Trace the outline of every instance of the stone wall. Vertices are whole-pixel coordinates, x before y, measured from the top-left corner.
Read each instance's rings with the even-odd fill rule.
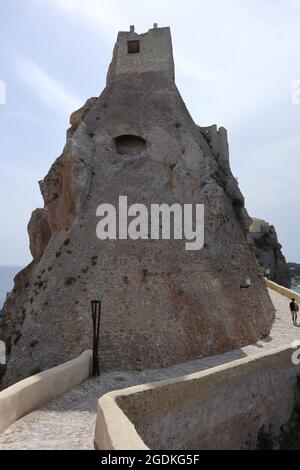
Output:
[[[294,299],[300,304],[300,294],[297,293],[292,290],[286,288],[271,281],[267,279],[266,278],[266,283],[268,287],[274,290],[280,294],[286,297],[291,300]]]
[[[115,45],[113,60],[108,73],[108,83],[112,82],[121,75],[151,72],[157,73],[158,72],[166,74],[172,80],[174,80],[175,72],[174,67],[172,47],[172,42],[170,32],[170,28],[156,28],[151,29],[145,34],[138,34],[134,32],[119,32],[116,47]],[[128,43],[133,42],[139,42],[139,53],[134,53],[128,54]]]
[[[147,448],[164,450],[168,449],[175,450],[234,449],[255,448],[261,431],[275,437],[280,434],[282,426],[288,422],[295,406],[297,391],[297,378],[300,374],[300,366],[294,366],[291,360],[293,348],[282,348],[273,351],[242,359],[194,374],[171,380],[135,387],[105,395],[99,401],[95,441],[99,449],[114,449],[118,450]]]
[[[2,432],[13,423],[39,406],[61,395],[88,378],[91,372],[91,367],[92,351],[86,351],[77,358],[73,360],[49,370],[37,374],[15,384],[0,392],[0,433]]]

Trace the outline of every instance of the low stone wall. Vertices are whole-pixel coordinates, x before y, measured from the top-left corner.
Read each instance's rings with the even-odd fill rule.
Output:
[[[297,293],[274,282],[267,279],[266,280],[267,287],[268,287],[282,295],[290,299],[294,299],[293,298],[300,304],[300,294]]]
[[[0,433],[2,432],[14,422],[44,403],[64,393],[85,380],[90,376],[91,370],[92,351],[86,351],[77,358],[66,363],[40,373],[17,383],[0,392]]]
[[[107,394],[99,399],[95,438],[96,448],[104,450],[148,449],[172,450],[185,449],[231,449],[252,448],[256,446],[258,436],[261,430],[269,431],[275,436],[279,434],[281,426],[287,423],[294,409],[297,389],[297,378],[300,374],[300,366],[295,366],[291,360],[293,348],[281,348],[270,352],[265,352],[255,356],[248,357],[194,374],[171,380],[139,386]]]
[[[116,401],[120,394],[125,393],[128,391],[135,393],[135,389],[143,389],[143,385],[139,387],[134,387],[121,391],[108,393],[101,398],[98,403],[95,437],[95,448],[98,450],[147,450],[148,448],[138,434],[133,423],[124,413],[122,409],[118,405]]]

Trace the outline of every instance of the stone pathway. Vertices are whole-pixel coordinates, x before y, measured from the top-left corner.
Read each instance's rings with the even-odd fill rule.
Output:
[[[98,398],[111,390],[120,389],[144,383],[162,380],[171,377],[181,376],[216,366],[237,359],[256,354],[261,351],[292,344],[296,340],[300,340],[300,329],[292,325],[288,299],[269,289],[271,298],[276,308],[276,318],[269,337],[252,345],[220,355],[196,360],[176,366],[159,370],[149,370],[141,372],[116,372],[104,373],[100,379],[89,379],[57,399],[40,407],[33,412],[16,422],[0,435],[0,450],[24,450],[28,449],[37,450],[69,450],[74,449],[83,450],[94,449],[93,442],[95,426],[97,402]]]

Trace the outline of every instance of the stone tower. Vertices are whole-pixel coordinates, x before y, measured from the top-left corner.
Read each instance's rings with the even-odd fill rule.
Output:
[[[34,262],[16,277],[15,290],[6,304],[6,317],[0,328],[0,338],[9,342],[10,358],[3,384],[8,384],[28,375],[34,369],[44,369],[72,358],[91,345],[91,324],[90,301],[99,298],[103,300],[100,345],[101,370],[158,368],[240,347],[267,335],[274,318],[274,311],[264,282],[258,275],[256,263],[245,236],[250,220],[244,207],[244,199],[230,170],[226,129],[214,126],[202,128],[194,123],[175,85],[171,35],[169,28],[155,27],[145,34],[139,35],[133,31],[119,33],[108,75],[106,87],[100,97],[90,99],[83,108],[73,114],[65,148],[40,185],[45,205],[33,213],[29,226],[30,244]],[[186,251],[182,240],[98,240],[96,236],[96,208],[102,203],[118,204],[119,195],[127,195],[129,204],[205,204],[205,247],[200,251]],[[244,288],[249,277],[252,286]]]

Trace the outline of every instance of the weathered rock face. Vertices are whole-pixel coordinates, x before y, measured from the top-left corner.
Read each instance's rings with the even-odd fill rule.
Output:
[[[282,252],[282,247],[278,241],[277,233],[274,227],[263,220],[254,218],[251,225],[247,236],[253,249],[261,270],[263,274],[268,274],[268,277],[273,281],[288,288],[291,288],[291,278],[286,260]]]
[[[51,237],[51,231],[48,220],[48,214],[46,210],[42,209],[38,209],[33,212],[32,216],[28,225],[28,231],[30,242],[30,249],[32,256],[34,260],[39,260],[43,255]]]
[[[44,238],[31,250],[37,255],[43,254],[31,269],[29,286],[17,289],[22,300],[15,308],[14,316],[18,317],[20,307],[25,311],[20,340],[13,346],[4,381],[6,385],[26,376],[34,368],[44,369],[74,357],[84,349],[91,347],[92,326],[89,301],[102,298],[100,357],[102,369],[136,369],[165,366],[191,359],[200,355],[210,355],[239,347],[267,335],[274,318],[274,312],[264,282],[258,275],[256,262],[245,235],[249,225],[249,218],[244,207],[244,199],[230,171],[226,131],[215,127],[203,128],[196,126],[188,112],[175,85],[171,38],[169,28],[152,29],[146,34],[120,33],[109,72],[107,86],[100,98],[91,100],[72,117],[72,125],[63,154],[54,164],[41,185],[51,237],[45,249]],[[150,208],[150,204],[205,203],[205,247],[200,251],[185,251],[185,241],[175,240],[98,240],[96,236],[96,210],[100,203],[109,203],[117,207],[120,195],[127,196],[129,204],[141,203]],[[248,276],[252,282],[250,289],[242,289]]]
[[[34,261],[18,274],[15,278],[14,288],[10,295],[6,301],[3,308],[4,312],[4,316],[0,321],[0,339],[5,342],[7,355],[9,356],[13,348],[16,347],[22,336],[22,328],[26,313],[25,303],[26,304],[30,278],[34,271],[35,263]]]

